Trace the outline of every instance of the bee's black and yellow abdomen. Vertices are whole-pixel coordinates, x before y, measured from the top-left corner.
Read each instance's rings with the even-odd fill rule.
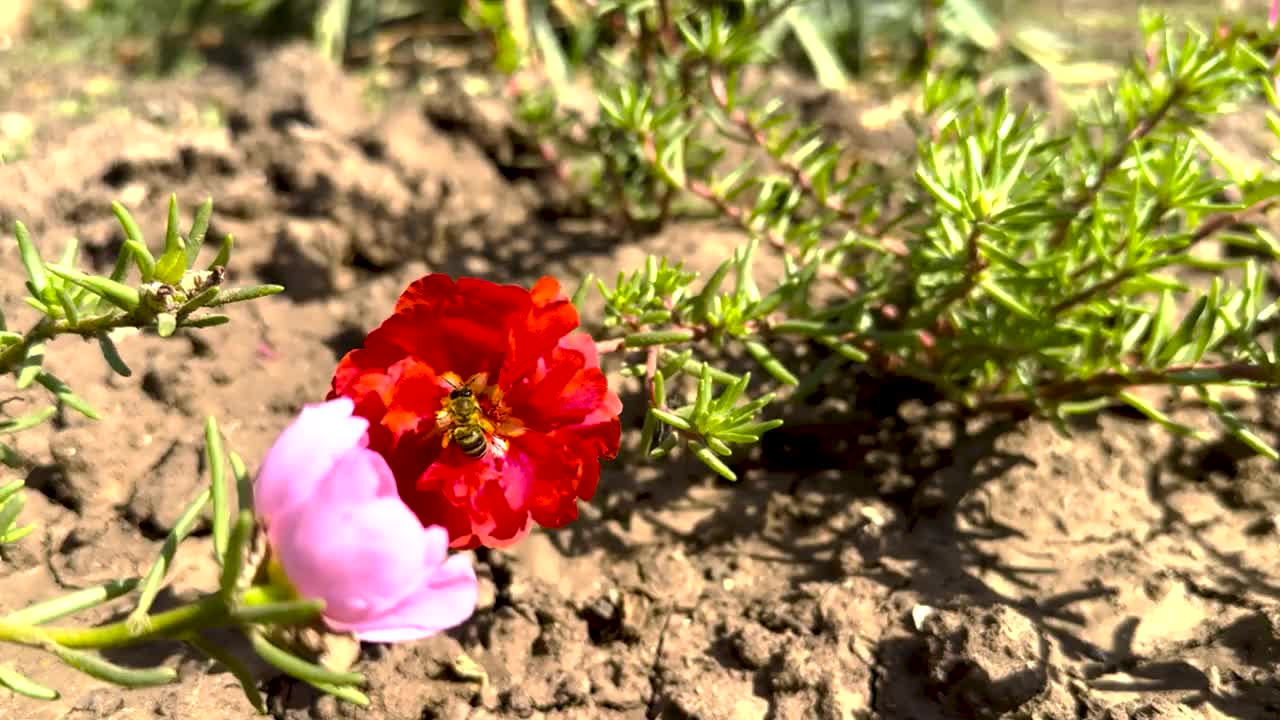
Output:
[[[452,435],[455,442],[464,455],[474,458],[479,458],[485,455],[488,443],[484,431],[477,426],[470,425],[454,428]]]

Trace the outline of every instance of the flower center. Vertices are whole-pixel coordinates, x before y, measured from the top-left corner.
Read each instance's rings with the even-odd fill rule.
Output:
[[[523,433],[523,423],[510,416],[509,410],[503,401],[501,388],[488,385],[487,373],[480,373],[463,382],[455,373],[449,372],[441,376],[442,384],[449,390],[441,402],[442,408],[437,414],[437,426],[442,432],[442,448],[455,443],[463,454],[474,459],[480,459],[491,452],[498,457],[505,455],[509,446],[508,439]]]

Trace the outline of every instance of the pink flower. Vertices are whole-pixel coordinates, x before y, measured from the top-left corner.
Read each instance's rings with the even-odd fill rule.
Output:
[[[472,615],[477,601],[477,580],[467,555],[448,556],[449,533],[440,526],[425,527],[399,497],[393,474],[381,456],[367,448],[367,419],[351,415],[355,404],[346,397],[321,404],[306,406],[270,449],[255,481],[255,512],[265,527],[273,555],[300,596],[325,601],[324,620],[330,628],[370,642],[401,642],[425,637],[460,624]]]

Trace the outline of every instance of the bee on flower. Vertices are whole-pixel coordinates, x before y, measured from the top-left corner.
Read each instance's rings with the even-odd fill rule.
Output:
[[[330,396],[352,398],[357,414],[370,420],[369,447],[385,456],[396,477],[401,496],[424,524],[447,527],[452,548],[503,547],[522,539],[534,524],[559,528],[577,518],[577,501],[592,499],[599,481],[600,461],[614,458],[619,450],[621,402],[601,370],[593,339],[578,331],[578,313],[553,278],[542,278],[531,289],[433,273],[413,282],[400,297],[392,315],[341,360],[333,378]]]

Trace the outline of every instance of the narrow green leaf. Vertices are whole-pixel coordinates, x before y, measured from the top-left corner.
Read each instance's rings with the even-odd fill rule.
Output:
[[[1251,180],[1237,157],[1220,144],[1216,139],[1200,128],[1191,127],[1187,130],[1218,165],[1224,169],[1234,184],[1244,186]]]
[[[207,304],[208,307],[213,307],[256,299],[277,294],[283,291],[285,287],[278,285],[260,285],[247,287],[222,290],[214,299]]]
[[[69,268],[64,268],[54,265],[49,265],[48,270],[52,273],[106,299],[121,309],[131,312],[137,309],[141,301],[138,291],[132,287],[101,277],[85,275]]]
[[[0,502],[3,502],[20,493],[25,487],[25,481],[21,479],[16,479],[0,486]]]
[[[53,292],[62,310],[67,322],[70,326],[75,327],[79,325],[79,311],[75,302],[65,288],[61,287],[55,287]]]
[[[23,457],[11,446],[0,442],[0,464],[15,470],[24,468],[27,465]]]
[[[663,324],[669,322],[672,316],[671,311],[664,308],[660,309],[650,310],[641,314],[637,319],[638,324],[649,325]]]
[[[120,202],[117,201],[112,203],[112,210],[125,234],[126,240],[133,242],[145,249],[146,245],[145,241],[137,223],[129,212]]]
[[[69,386],[62,380],[45,371],[41,371],[37,376],[37,381],[49,391],[54,394],[57,399],[65,405],[79,412],[83,415],[93,420],[101,419],[99,414],[81,398],[73,392]]]
[[[828,27],[822,11],[814,7],[796,6],[782,16],[783,21],[790,26],[796,40],[800,45],[814,70],[819,83],[825,88],[830,89],[844,88],[849,86],[849,79],[837,48],[824,31]]]
[[[206,488],[189,504],[167,535],[157,558],[142,581],[139,599],[135,608],[128,617],[128,625],[133,634],[139,634],[147,630],[150,625],[149,611],[163,584],[165,577],[180,544],[194,527],[196,521],[209,500],[210,491]]]
[[[715,436],[706,436],[705,441],[707,446],[718,455],[726,457],[732,455],[732,450],[726,443]]]
[[[114,341],[112,341],[108,333],[103,332],[96,335],[99,346],[105,360],[110,368],[118,374],[124,377],[130,377],[133,373],[120,355]]]
[[[650,451],[658,426],[658,419],[652,412],[646,413],[642,428],[641,435],[638,447],[641,454],[647,455]]]
[[[53,312],[49,305],[30,296],[27,296],[22,299],[26,304],[35,309],[42,314],[52,316]],[[30,285],[29,280],[26,284],[29,288]]]
[[[705,445],[696,441],[690,441],[690,448],[693,452],[694,456],[718,474],[730,481],[736,482],[737,478],[736,474],[709,448]]]
[[[596,279],[595,283],[598,291],[605,299],[607,303],[613,301],[616,296],[616,292],[610,290],[602,280]]]
[[[725,443],[744,444],[742,445],[758,443],[760,439],[758,435],[748,434],[730,430],[728,431],[720,430],[715,434],[719,440]]]
[[[257,687],[257,680],[244,664],[227,650],[216,644],[196,634],[183,637],[184,641],[204,654],[210,659],[230,672],[240,685],[249,702],[260,715],[267,715],[268,711],[262,696]]]
[[[226,473],[226,462],[222,436],[214,416],[207,416],[205,423],[205,458],[210,472],[213,507],[212,532],[215,555],[220,559],[226,555],[229,539],[231,518],[227,494]]]
[[[799,385],[799,379],[793,374],[770,352],[766,346],[759,342],[750,340],[743,343],[749,355],[767,372],[774,378],[785,385]]]
[[[770,331],[780,334],[795,334],[810,337],[815,337],[833,334],[833,328],[821,321],[797,319],[789,319],[773,324]]]
[[[764,395],[735,408],[726,420],[726,426],[735,426],[739,423],[743,422],[752,417],[774,400],[776,397],[774,393],[768,393]]]
[[[753,303],[759,301],[760,294],[753,275],[753,260],[759,244],[759,236],[752,234],[749,239],[746,246],[737,253],[738,258],[735,264],[735,293],[746,298]]]
[[[59,699],[60,695],[57,691],[42,685],[26,677],[7,664],[0,663],[0,686],[4,686],[15,693],[38,700],[50,701]]]
[[[263,660],[287,675],[311,683],[318,682],[341,686],[362,685],[366,682],[362,674],[349,672],[343,673],[335,672],[314,663],[309,662],[290,653],[267,640],[260,630],[249,628],[246,633],[253,649]]]
[[[180,222],[178,202],[176,194],[170,194],[168,206],[164,248],[161,257],[169,255],[181,253],[185,259],[185,252],[180,234]]]
[[[8,532],[25,505],[26,495],[19,493],[7,499],[0,507],[0,531]]]
[[[243,509],[236,512],[236,519],[231,528],[226,551],[218,560],[221,566],[219,592],[229,607],[237,601],[235,596],[245,568],[245,563],[249,546],[253,539],[254,531],[254,516],[251,510]]]
[[[582,305],[585,300],[590,287],[595,284],[595,277],[593,273],[588,272],[582,279],[572,296],[571,303],[581,314],[582,310]]]
[[[151,255],[150,251],[143,246],[135,242],[127,241],[123,244],[122,251],[132,257],[139,270],[141,280],[145,283],[153,280],[155,271],[155,258]]]
[[[751,375],[748,371],[734,383],[730,384],[715,401],[713,410],[717,413],[724,413],[732,409],[738,400],[746,390],[750,381]]]
[[[177,316],[183,320],[191,313],[209,304],[218,294],[220,290],[217,286],[211,286],[188,299],[177,311]]]
[[[186,239],[187,267],[192,267],[197,259],[199,252],[203,245],[208,230],[211,217],[213,204],[211,198],[207,198],[196,210],[191,227]]]
[[[130,593],[139,585],[137,577],[122,581],[112,581],[73,592],[67,595],[27,607],[4,616],[3,622],[19,625],[41,625],[106,603]]]
[[[35,529],[35,525],[29,525],[5,531],[3,535],[0,535],[0,544],[9,544],[14,543],[30,534]]]
[[[178,674],[174,669],[167,667],[146,668],[142,669],[126,667],[115,664],[93,653],[68,648],[51,643],[46,647],[70,666],[94,678],[127,688],[138,688],[158,686],[172,683],[177,680]]]
[[[1030,308],[1025,305],[993,280],[988,277],[982,279],[979,284],[996,302],[1010,311],[1028,320],[1040,320],[1039,316]]]
[[[704,365],[703,370],[700,374],[693,410],[690,419],[694,425],[700,427],[704,425],[712,398],[712,382],[708,366]]]
[[[36,299],[44,299],[48,286],[48,281],[45,271],[45,265],[25,225],[20,222],[15,222],[15,233],[21,260],[25,268]]]
[[[1204,433],[1195,430],[1174,420],[1170,417],[1141,398],[1127,391],[1121,391],[1117,397],[1147,417],[1175,434],[1203,441],[1207,439]]]
[[[685,187],[687,180],[684,155],[685,147],[685,137],[692,128],[688,127],[679,132],[674,133],[672,137],[664,137],[662,146],[659,151],[655,169],[673,186],[679,188]]]
[[[1261,455],[1272,461],[1280,460],[1280,453],[1262,438],[1237,420],[1236,422],[1227,422],[1228,431],[1240,441]]]
[[[667,424],[679,430],[687,432],[694,432],[694,427],[685,419],[668,411],[663,410],[656,408],[651,408],[650,413]]]
[[[750,422],[731,426],[734,432],[750,435],[757,436],[783,425],[785,421],[776,418],[767,421],[759,422]]]
[[[186,260],[185,250],[180,249],[172,253],[165,253],[158,258],[153,270],[154,281],[175,285],[180,282],[187,268],[185,264]]]
[[[210,314],[195,318],[189,318],[183,321],[183,327],[200,328],[214,327],[226,324],[230,322],[230,316],[219,314]]]
[[[1145,356],[1145,362],[1149,365],[1155,365],[1155,358],[1172,330],[1172,318],[1175,311],[1173,294],[1166,289],[1162,294],[1154,316],[1154,324],[1146,345]]]
[[[364,693],[353,687],[345,685],[339,685],[311,680],[307,680],[306,682],[317,689],[345,701],[361,707],[366,707],[370,704],[370,700]]]
[[[1003,266],[1020,274],[1028,274],[1029,268],[1020,262],[1014,257],[986,238],[979,238],[976,243],[983,251],[984,255],[988,258]]]
[[[129,260],[134,256],[127,248],[123,247],[116,259],[115,264],[109,278],[114,281],[119,282],[123,281],[128,276]]]
[[[916,178],[930,194],[950,211],[958,215],[964,214],[964,207],[959,198],[944,187],[939,180],[922,168],[916,170]]]
[[[172,336],[177,327],[177,317],[172,313],[167,312],[157,313],[155,320],[157,333],[162,338]]]
[[[1211,409],[1230,434],[1259,454],[1274,462],[1280,459],[1280,453],[1268,443],[1251,430],[1219,400],[1210,395],[1206,387],[1202,385],[1194,387],[1202,402]]]
[[[819,338],[818,341],[832,350],[844,359],[856,362],[866,362],[869,356],[862,350],[849,343],[840,341],[834,338]]]
[[[1153,317],[1149,314],[1144,314],[1139,316],[1125,333],[1120,343],[1119,350],[1121,354],[1128,354],[1135,348],[1150,325]]]
[[[745,317],[749,319],[756,319],[761,318],[775,311],[787,299],[788,295],[783,288],[778,288],[750,306],[745,313]]]
[[[639,332],[630,334],[624,338],[624,346],[631,348],[636,348],[687,342],[694,338],[694,332],[687,330],[663,330],[661,331]]]
[[[16,418],[10,418],[0,421],[0,435],[13,434],[27,430],[44,422],[56,413],[56,407],[50,406]]]
[[[661,370],[655,370],[653,380],[653,396],[651,400],[654,406],[659,407],[665,407],[667,397],[665,385],[665,377]]]
[[[720,264],[704,284],[703,288],[691,303],[691,316],[694,321],[701,322],[706,318],[711,299],[718,294],[723,281],[733,266],[732,260],[726,260]]]
[[[737,381],[738,377],[731,374],[692,359],[692,350],[677,354],[667,348],[663,352],[664,364],[662,368],[664,374],[671,376],[679,372],[696,375],[700,374],[704,366],[709,367],[713,380],[722,383],[731,383]],[[683,357],[683,362],[677,365],[676,361]]]
[[[692,360],[693,350],[687,348],[678,353],[669,349],[663,349],[659,370],[665,377],[670,377],[685,373],[696,374],[700,373],[700,369],[693,366],[700,365]]]
[[[254,507],[253,498],[253,478],[248,472],[243,459],[234,451],[229,451],[228,456],[230,467],[237,484],[239,510],[252,512]]]
[[[1156,366],[1163,367],[1172,362],[1180,351],[1184,350],[1194,339],[1196,328],[1208,305],[1208,296],[1200,296],[1189,310],[1176,330],[1163,344],[1157,353]]]
[[[224,238],[218,252],[215,257],[210,263],[208,267],[210,269],[217,267],[226,267],[229,262],[231,253],[235,244],[234,238],[231,234],[227,234]]]
[[[21,366],[16,383],[17,389],[22,390],[30,386],[37,378],[42,370],[45,351],[45,344],[41,342],[29,344]]]

